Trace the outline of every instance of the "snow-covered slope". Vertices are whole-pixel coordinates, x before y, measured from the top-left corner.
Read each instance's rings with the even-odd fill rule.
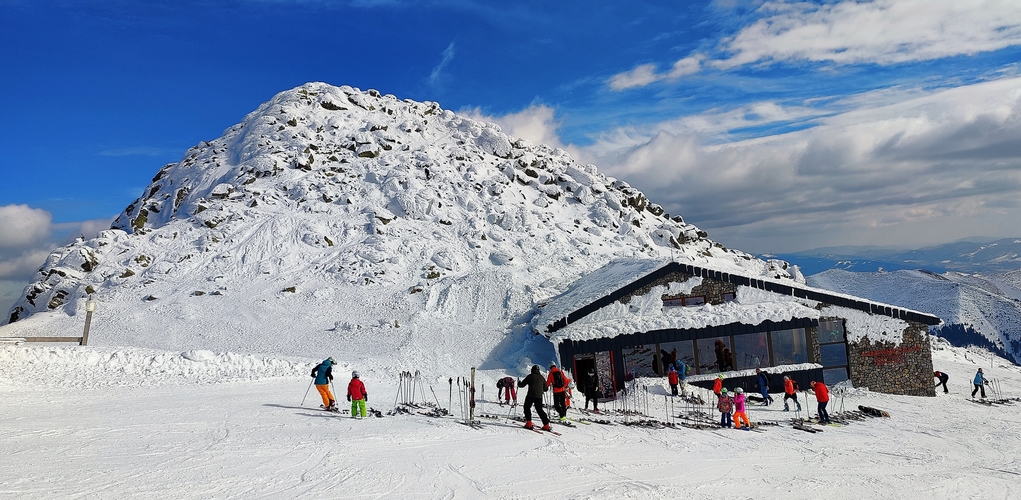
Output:
[[[710,241],[700,229],[669,215],[626,182],[605,177],[592,165],[577,164],[566,152],[504,135],[496,125],[466,119],[431,102],[421,103],[357,89],[313,82],[277,95],[218,138],[189,149],[180,162],[162,167],[141,196],[117,219],[112,230],[55,250],[11,311],[12,324],[0,329],[1,336],[75,334],[81,329],[84,298],[92,292],[101,303],[89,341],[100,346],[133,346],[181,351],[192,349],[304,356],[356,354],[381,367],[425,363],[446,368],[478,363],[527,364],[530,356],[550,357],[525,332],[534,303],[562,292],[572,281],[617,257],[675,258],[768,277],[802,279],[796,269],[760,260]]]
[[[926,271],[904,271],[869,273],[860,273],[834,269],[807,277],[808,283],[813,286],[896,304],[937,315],[945,322],[939,333],[959,345],[975,344],[991,348],[1016,362],[1021,362],[1021,286],[1021,269],[1001,274],[966,274],[951,272],[936,274]]]

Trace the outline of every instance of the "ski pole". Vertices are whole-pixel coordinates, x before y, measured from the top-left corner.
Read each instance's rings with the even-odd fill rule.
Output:
[[[303,406],[306,398],[314,381],[314,378],[310,383],[306,391],[305,396],[304,395],[301,403],[301,406]]]
[[[396,409],[398,405],[398,399],[400,398],[403,384],[403,372],[399,372],[399,384],[397,389],[397,393],[395,397],[394,408]]]
[[[449,378],[448,379],[449,388],[448,399],[448,413],[452,413],[452,392],[453,378],[451,377]]]

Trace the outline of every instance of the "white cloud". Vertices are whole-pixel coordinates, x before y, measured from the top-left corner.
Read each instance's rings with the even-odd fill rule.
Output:
[[[968,55],[1021,45],[1021,2],[1014,0],[879,0],[863,2],[849,0],[837,3],[818,4],[807,2],[767,2],[758,10],[764,16],[741,30],[734,36],[723,40],[720,48],[733,56],[711,63],[722,69],[760,62],[791,61],[830,62],[840,64],[887,64],[938,59],[953,56]]]
[[[621,73],[610,77],[607,82],[612,90],[619,91],[637,87],[643,87],[658,81],[664,80],[673,81],[686,76],[697,73],[701,68],[702,55],[694,55],[676,61],[669,72],[662,74],[657,72],[655,64],[646,64],[640,65],[627,72]]]
[[[452,41],[443,52],[441,62],[432,70],[428,79],[428,83],[432,86],[436,86],[440,84],[443,71],[446,67],[453,59],[455,55],[455,45]]]
[[[521,111],[501,116],[492,116],[483,114],[479,109],[460,110],[459,114],[478,120],[496,123],[503,132],[513,137],[526,139],[536,144],[545,144],[555,147],[565,147],[562,143],[557,132],[559,125],[554,116],[554,109],[545,105],[538,105],[534,104]]]
[[[23,205],[0,206],[0,279],[26,280],[44,263],[46,258],[53,249],[80,236],[88,238],[96,236],[99,232],[110,228],[111,219],[100,219],[54,224],[50,213],[46,210],[33,208]]]
[[[748,243],[773,244],[772,252],[865,241],[872,235],[884,234],[886,244],[924,244],[979,234],[1014,236],[1021,228],[1015,223],[1011,231],[1004,221],[1021,219],[1021,78],[1011,78],[925,94],[889,105],[887,93],[877,93],[881,104],[869,107],[867,96],[855,96],[856,109],[831,115],[802,108],[785,108],[769,103],[679,119],[641,130],[623,129],[605,135],[578,155],[599,165],[603,172],[629,181],[671,212],[712,231],[710,235],[739,248]],[[726,127],[794,118],[811,120],[815,126],[797,132],[726,143]]]
[[[24,248],[38,243],[49,237],[50,233],[51,214],[44,210],[31,208],[26,205],[8,205],[0,207],[0,249]]]
[[[656,66],[653,64],[644,64],[636,67],[629,71],[612,76],[608,81],[610,88],[618,91],[636,87],[640,87],[648,85],[658,80],[659,76],[656,73]]]

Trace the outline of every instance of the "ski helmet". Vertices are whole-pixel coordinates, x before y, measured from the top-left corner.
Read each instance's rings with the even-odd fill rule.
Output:
[[[533,366],[531,369],[531,373],[535,374],[539,374],[540,372],[540,367],[537,365],[533,365]]]
[[[332,356],[327,359],[328,362],[329,360],[330,364],[335,364],[337,363],[335,359]]]
[[[555,362],[554,361],[550,361],[549,366],[551,368],[553,368],[557,366]]]
[[[357,371],[352,371],[352,378],[359,378],[359,375]]]
[[[721,390],[721,394],[727,394],[728,392],[729,391],[725,388],[722,388]]]
[[[738,386],[735,390],[736,393],[740,394],[744,392],[743,388],[739,387]]]

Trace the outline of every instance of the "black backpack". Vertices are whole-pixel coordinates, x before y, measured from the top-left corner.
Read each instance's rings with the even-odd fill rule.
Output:
[[[564,379],[562,373],[558,370],[553,372],[553,388],[558,389],[564,387]]]

